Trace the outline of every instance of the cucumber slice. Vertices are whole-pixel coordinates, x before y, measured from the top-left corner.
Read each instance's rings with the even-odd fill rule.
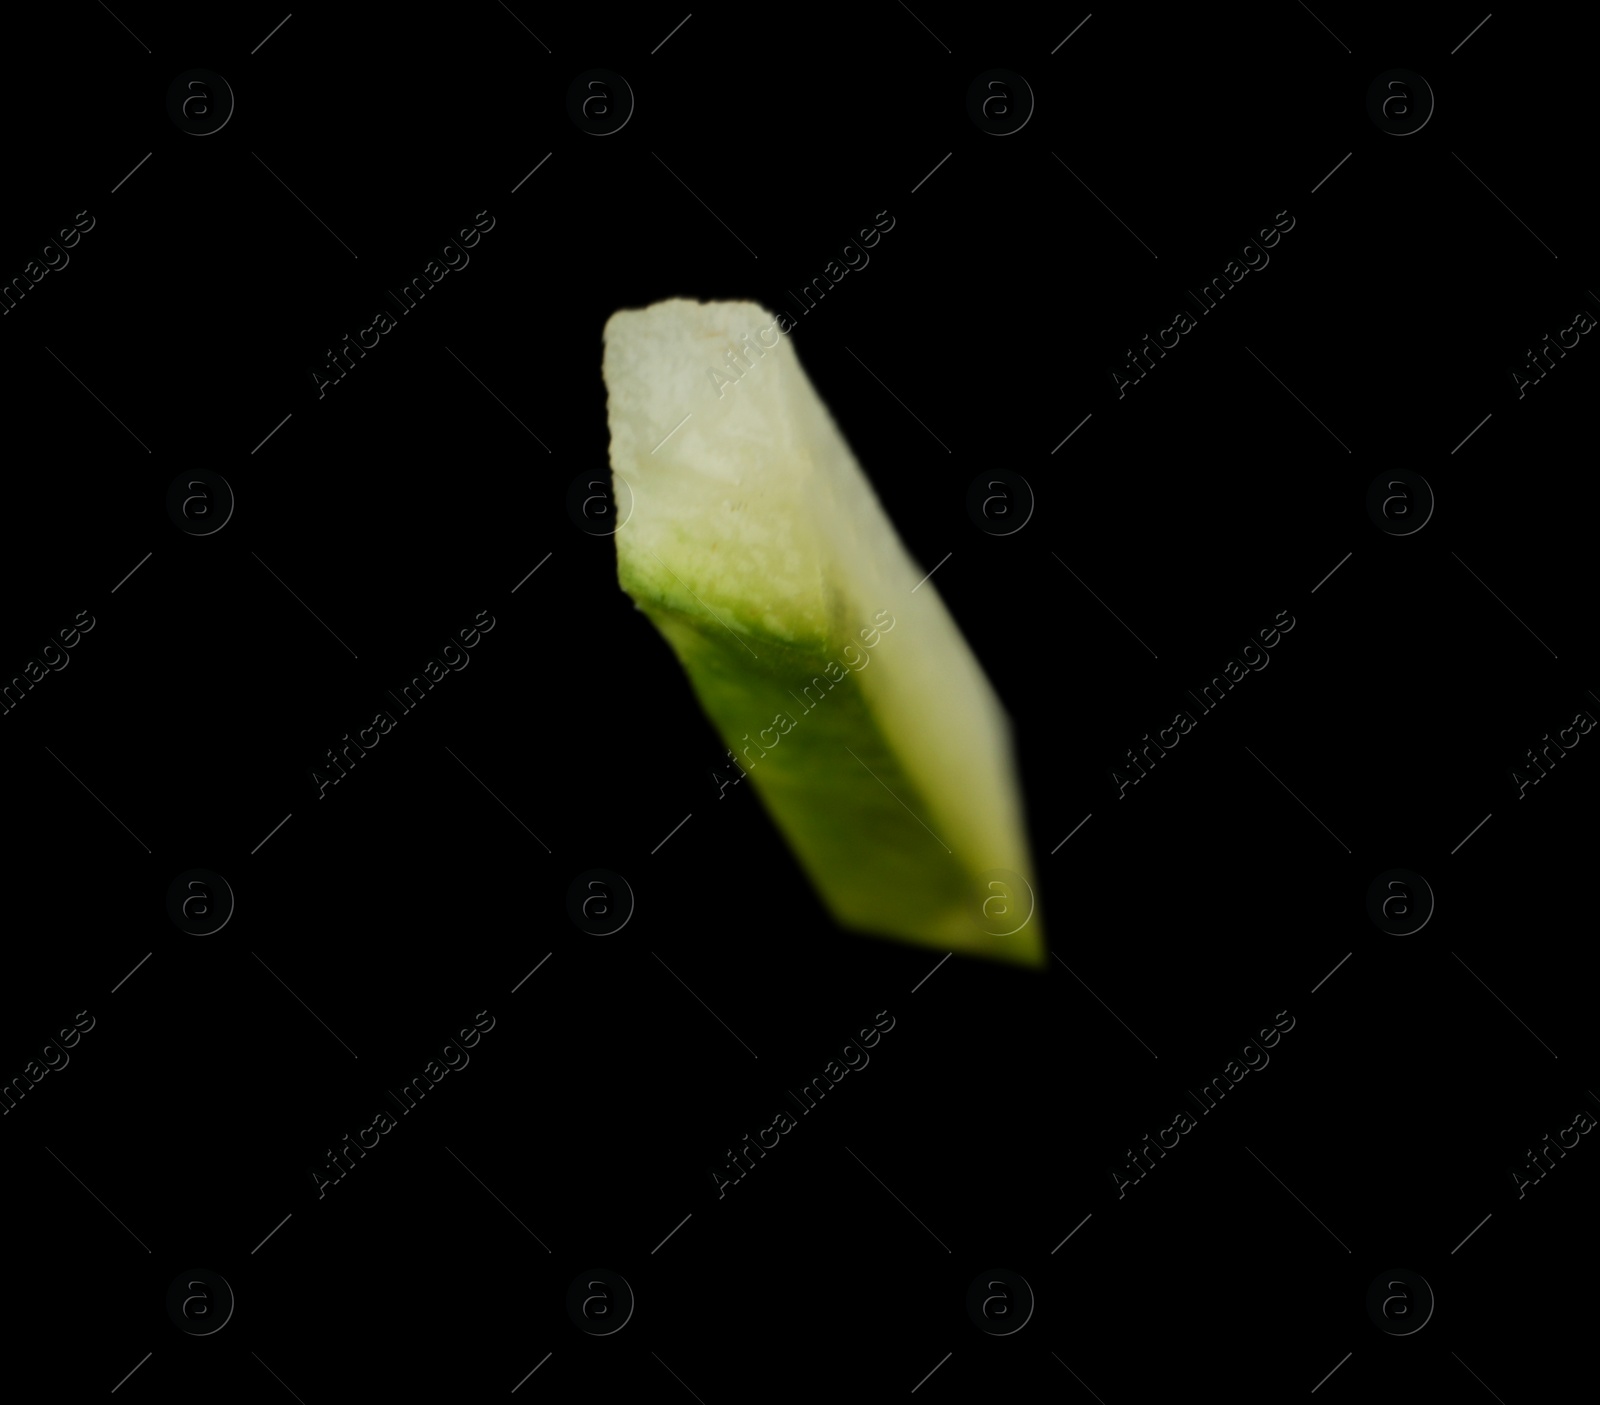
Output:
[[[672,646],[699,700],[836,921],[848,928],[1032,966],[1043,964],[1044,946],[1007,716],[931,581],[909,555],[774,316],[755,303],[671,300],[613,314],[606,324],[604,358],[614,490],[625,515],[615,534],[619,583]]]

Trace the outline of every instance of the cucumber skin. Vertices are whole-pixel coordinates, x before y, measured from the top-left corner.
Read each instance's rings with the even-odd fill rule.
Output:
[[[682,664],[699,703],[746,774],[834,920],[846,928],[1038,968],[1045,960],[1038,908],[1019,931],[1003,936],[991,935],[978,921],[987,894],[975,872],[952,853],[928,822],[929,808],[899,763],[850,670],[836,683],[824,671],[833,656],[755,634],[749,637],[757,657],[717,622],[634,597]],[[891,650],[894,640],[885,635],[876,649]]]

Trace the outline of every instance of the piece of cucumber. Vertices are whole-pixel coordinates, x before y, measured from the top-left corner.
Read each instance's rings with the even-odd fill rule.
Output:
[[[619,582],[674,649],[700,702],[835,919],[845,927],[1034,966],[1044,962],[1044,943],[1006,714],[930,579],[909,555],[774,316],[755,303],[671,300],[613,314],[606,324],[604,355],[614,492],[622,520],[615,533]]]

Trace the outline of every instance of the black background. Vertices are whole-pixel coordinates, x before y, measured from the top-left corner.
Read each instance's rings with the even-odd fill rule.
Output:
[[[7,677],[82,609],[96,627],[0,724],[9,827],[2,1054],[9,1079],[80,1009],[96,1027],[1,1123],[10,1216],[7,1370],[67,1396],[141,1399],[501,1395],[552,1399],[800,1396],[1142,1400],[1192,1390],[1553,1400],[1592,1319],[1592,1291],[1568,1286],[1595,1238],[1590,1138],[1520,1199],[1508,1171],[1596,1098],[1590,971],[1595,765],[1582,745],[1520,799],[1508,769],[1598,698],[1592,639],[1592,338],[1519,399],[1508,369],[1595,299],[1591,34],[1564,8],[1491,18],[1456,5],[1318,8],[1140,8],[1050,17],[896,5],[780,15],[735,4],[684,12],[301,10],[252,54],[284,11],[126,3],[10,14],[3,276],[13,278],[78,210],[96,221],[61,268],[0,319],[9,491],[0,646]],[[665,644],[616,586],[614,547],[567,516],[568,484],[608,468],[600,331],[611,312],[672,296],[755,299],[778,311],[881,211],[895,227],[793,333],[800,358],[1012,714],[1052,959],[1035,973],[891,941],[836,928],[747,786],[716,792],[720,745]],[[495,618],[467,667],[320,800],[307,771],[480,610]],[[471,1060],[321,1199],[310,1171],[479,1010],[496,1020]],[[1295,619],[1270,662],[1120,799],[1109,770],[1282,610]],[[896,1021],[863,1070],[720,1199],[710,1173],[880,1010]],[[1110,1172],[1280,1011],[1296,1019],[1269,1064],[1120,1199]],[[482,210],[495,221],[462,268],[321,399],[308,372]],[[1260,269],[1120,399],[1109,373],[1281,211],[1295,222]],[[194,1266],[223,1274],[239,1301],[222,1334],[188,1338],[164,1314],[167,1283]],[[1439,1305],[1416,1337],[1380,1334],[1362,1306],[1373,1276],[1399,1266],[1426,1276]],[[1438,910],[1421,933],[1386,937],[1365,916],[1367,883],[1392,866],[1427,876]],[[238,910],[215,937],[182,936],[164,913],[171,878],[201,866],[229,879]],[[638,1298],[625,1331],[591,1339],[565,1315],[567,1284],[595,1266],[623,1274]],[[586,937],[565,915],[572,878],[596,865],[626,876],[638,908],[615,937]],[[1367,118],[1367,84],[1396,66],[1424,74],[1438,102],[1427,128],[1397,140]],[[168,82],[195,66],[224,74],[238,103],[224,130],[196,140],[166,116]],[[1038,1302],[1021,1333],[986,1337],[965,1316],[967,1284],[993,1267],[1024,1275]],[[1025,129],[999,140],[967,118],[968,83],[997,65],[1025,75],[1038,105]],[[624,74],[638,105],[623,131],[597,139],[567,118],[567,84],[593,66]],[[198,468],[225,476],[238,506],[215,536],[185,536],[165,514],[168,483]],[[968,484],[998,467],[1026,477],[1038,502],[1022,532],[989,537],[966,514]],[[1438,502],[1422,532],[1388,536],[1366,515],[1367,486],[1395,468],[1425,475]]]

